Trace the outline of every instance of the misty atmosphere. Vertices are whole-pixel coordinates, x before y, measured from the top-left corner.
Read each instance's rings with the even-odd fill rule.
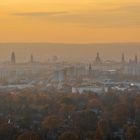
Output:
[[[139,48],[140,43],[126,44],[128,43],[106,44],[76,45],[69,44],[25,43],[1,44],[0,45],[1,53],[0,76],[0,139],[5,140],[139,140],[140,136],[140,87],[140,73]]]
[[[91,61],[95,58],[97,52],[101,52],[100,53],[104,60],[109,60],[120,61],[120,60],[122,53],[125,53],[126,57],[127,60],[131,59],[135,55],[137,54],[138,56],[140,55],[139,50],[140,52],[140,43],[106,43],[86,44],[74,44],[56,43],[0,43],[0,51],[1,49],[0,56],[0,62],[2,62],[10,59],[10,55],[12,51],[15,51],[17,56],[17,62],[25,62],[29,61],[30,55],[33,54],[36,60],[39,61],[45,62],[46,61],[53,56],[58,56],[60,60],[75,61],[80,61],[84,62]]]
[[[1,0],[0,3],[0,140],[140,140],[140,0]]]

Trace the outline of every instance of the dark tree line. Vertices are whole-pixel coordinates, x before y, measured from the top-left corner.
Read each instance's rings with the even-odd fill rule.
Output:
[[[19,93],[0,93],[0,140],[140,140],[140,93],[133,93],[125,92],[120,94],[113,91],[100,95],[94,93],[76,94],[68,93],[70,94],[52,93],[35,93],[32,91],[23,91]]]

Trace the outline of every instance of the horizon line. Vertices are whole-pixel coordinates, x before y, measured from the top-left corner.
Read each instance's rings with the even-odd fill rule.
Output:
[[[86,43],[78,43],[64,42],[0,42],[0,44],[59,44],[74,45],[85,45],[100,44],[140,44],[140,42],[100,42]]]

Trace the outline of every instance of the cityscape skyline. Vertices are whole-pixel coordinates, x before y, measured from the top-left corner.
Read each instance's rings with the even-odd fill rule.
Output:
[[[140,140],[140,0],[2,0],[0,3],[0,140]]]
[[[34,56],[37,61],[46,62],[54,56],[58,56],[61,61],[65,60],[66,61],[72,61],[72,62],[76,61],[81,62],[85,62],[93,60],[96,56],[96,54],[98,51],[103,59],[104,57],[104,60],[108,60],[119,61],[121,60],[122,53],[126,54],[125,55],[125,58],[128,62],[130,58],[132,60],[137,53],[138,59],[139,57],[140,43],[118,43],[100,44],[102,43],[96,44],[62,44],[56,43],[58,44],[52,43],[0,43],[0,47],[1,53],[0,58],[0,62],[6,61],[10,60],[10,56],[13,51],[15,52],[18,59],[17,62],[28,62],[32,54]],[[29,57],[29,58],[27,57],[28,55]]]

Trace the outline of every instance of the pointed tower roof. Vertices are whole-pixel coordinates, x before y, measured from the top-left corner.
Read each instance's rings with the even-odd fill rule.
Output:
[[[12,52],[11,57],[11,64],[15,64],[16,63],[16,59],[15,52]]]
[[[135,58],[135,60],[134,60],[136,64],[138,61],[138,57],[136,53]]]
[[[122,60],[121,58],[122,63],[125,63],[125,56],[123,52],[122,55]]]
[[[33,63],[34,62],[34,58],[32,54],[31,53],[30,62]]]
[[[95,60],[96,65],[97,64],[100,64],[101,62],[100,56],[98,52]]]

